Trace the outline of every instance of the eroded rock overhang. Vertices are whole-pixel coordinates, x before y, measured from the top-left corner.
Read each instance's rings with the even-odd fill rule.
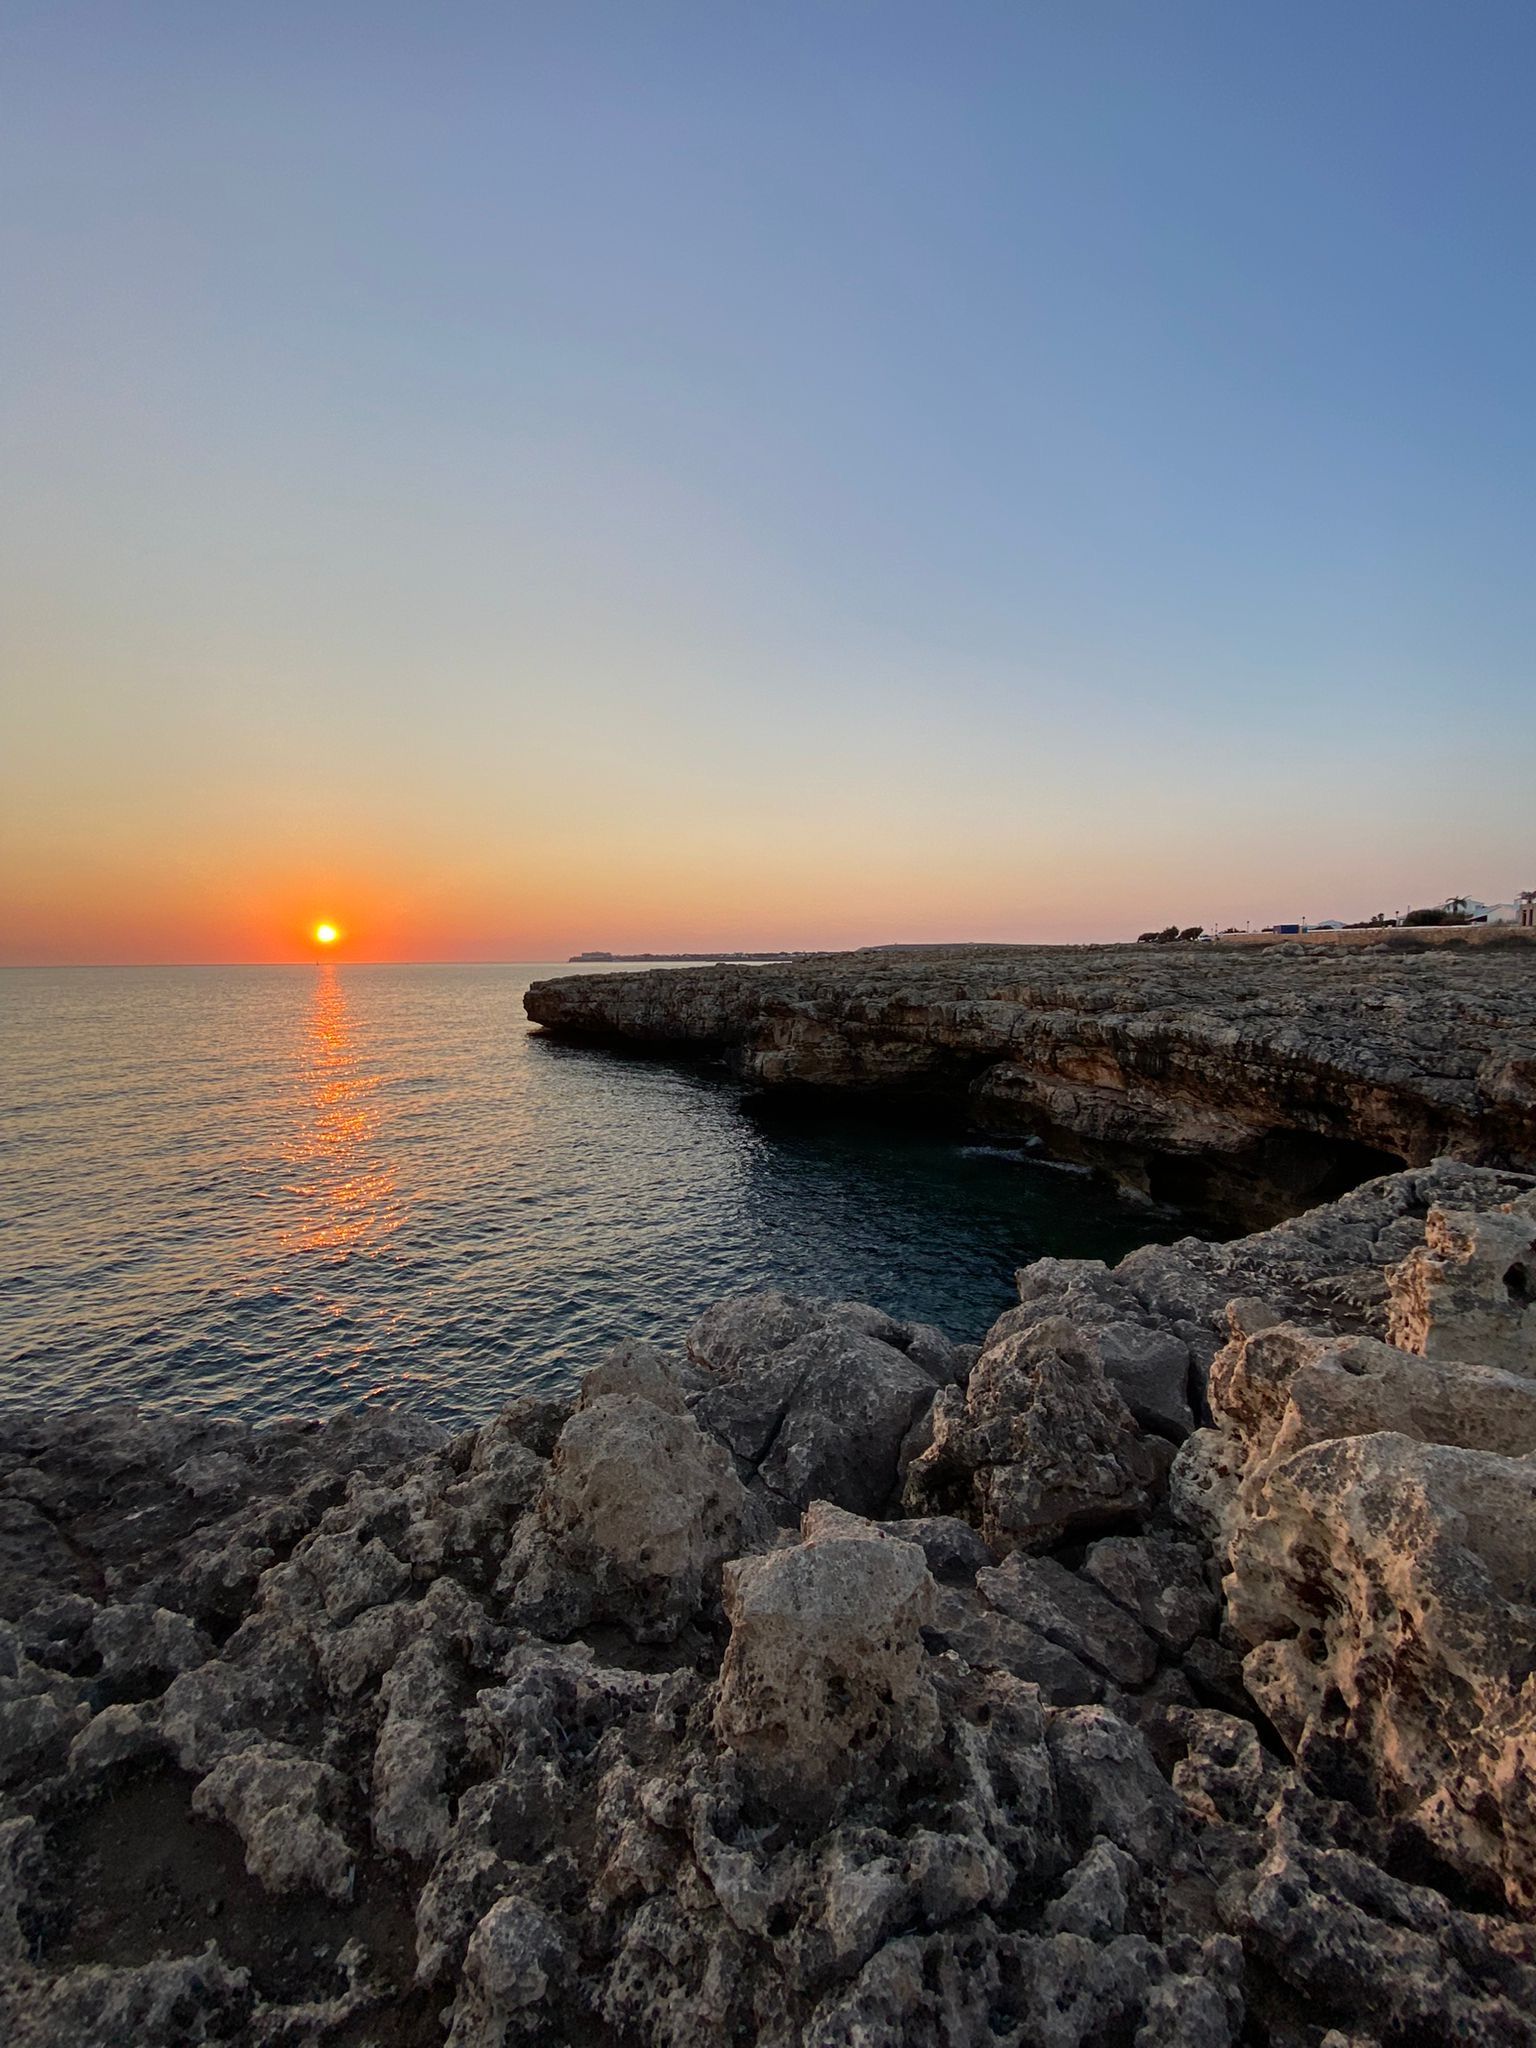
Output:
[[[820,956],[782,968],[698,968],[536,982],[524,998],[530,1020],[562,1039],[671,1054],[723,1053],[748,1083],[780,1104],[864,1103],[893,1114],[936,1113],[993,1133],[1040,1137],[1060,1154],[1100,1166],[1137,1191],[1246,1227],[1262,1227],[1377,1175],[1445,1156],[1493,1167],[1536,1167],[1536,944],[1405,952],[1388,947],[1231,949],[949,947]]]

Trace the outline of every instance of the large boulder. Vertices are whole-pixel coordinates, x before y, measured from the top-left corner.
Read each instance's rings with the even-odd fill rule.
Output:
[[[991,1334],[993,1340],[1060,1316],[1070,1321],[1140,1425],[1181,1442],[1196,1424],[1191,1395],[1214,1349],[1201,1329],[1185,1320],[1176,1324],[1150,1313],[1128,1280],[1098,1261],[1044,1258],[1021,1270],[1016,1277],[1021,1305],[1001,1318]]]
[[[935,1594],[923,1551],[849,1515],[812,1508],[805,1518],[801,1544],[727,1565],[723,1595],[732,1633],[722,1668],[714,1726],[721,1741],[740,1758],[766,1797],[795,1806],[827,1807],[841,1793],[919,1757],[935,1739],[940,1724],[920,1629],[932,1618]]]
[[[992,1607],[1049,1639],[1121,1686],[1143,1686],[1152,1676],[1159,1660],[1153,1639],[1123,1607],[1092,1583],[1051,1558],[1034,1558],[1015,1552],[997,1569],[982,1570],[977,1576],[977,1588]]]
[[[1531,1569],[1536,1547],[1536,1382],[1484,1366],[1407,1352],[1371,1339],[1327,1337],[1264,1320],[1237,1303],[1232,1339],[1211,1370],[1210,1399],[1217,1426],[1190,1439],[1174,1464],[1173,1504],[1225,1557],[1227,1620],[1244,1648],[1244,1683],[1312,1781],[1412,1825],[1444,1861],[1527,1908],[1536,1901],[1536,1805],[1529,1791],[1536,1733],[1536,1623]]]
[[[1195,1638],[1216,1628],[1222,1603],[1209,1579],[1199,1550],[1193,1545],[1158,1536],[1103,1538],[1089,1546],[1082,1574],[1139,1621],[1164,1648],[1176,1654],[1186,1651]]]
[[[641,1639],[663,1640],[676,1635],[715,1590],[722,1562],[742,1547],[749,1502],[727,1451],[701,1430],[687,1409],[681,1382],[656,1353],[630,1345],[588,1375],[577,1409],[560,1432],[534,1520],[518,1533],[502,1575],[514,1617],[555,1635],[568,1634],[592,1617],[614,1620]]]
[[[999,1551],[1052,1548],[1065,1540],[1107,1531],[1143,1516],[1154,1503],[1168,1451],[1158,1454],[1108,1380],[1096,1354],[1067,1320],[1052,1318],[988,1341],[964,1389],[945,1390],[934,1407],[932,1442],[909,1465],[905,1497],[912,1511],[947,1510],[975,1515],[987,1542]]]
[[[1389,1330],[1395,1344],[1428,1357],[1474,1358],[1487,1365],[1536,1378],[1536,1195],[1535,1191],[1488,1211],[1435,1204],[1426,1218],[1424,1242],[1389,1272]]]
[[[1198,1432],[1182,1446],[1171,1472],[1171,1494],[1177,1514],[1224,1555],[1268,1469],[1305,1446],[1384,1429],[1416,1439],[1517,1456],[1536,1450],[1536,1382],[1485,1366],[1416,1355],[1370,1338],[1325,1336],[1266,1320],[1254,1304],[1231,1304],[1232,1337],[1213,1365],[1209,1391],[1216,1427]]]
[[[1243,1666],[1247,1688],[1310,1776],[1325,1787],[1413,1824],[1444,1861],[1486,1884],[1498,1884],[1516,1910],[1536,1909],[1536,1610],[1531,1563],[1536,1556],[1536,1461],[1419,1442],[1399,1434],[1380,1432],[1308,1446],[1270,1468],[1233,1533],[1227,1590],[1228,1619],[1249,1650]]]
[[[938,1387],[963,1373],[971,1355],[928,1326],[904,1324],[865,1304],[812,1303],[771,1291],[731,1298],[708,1312],[688,1335],[688,1356],[702,1378],[690,1391],[690,1405],[699,1424],[729,1447],[744,1477],[755,1478],[774,1500],[798,1512],[817,1499],[832,1501],[860,1515],[878,1515],[897,1495],[902,1445],[932,1402]]]

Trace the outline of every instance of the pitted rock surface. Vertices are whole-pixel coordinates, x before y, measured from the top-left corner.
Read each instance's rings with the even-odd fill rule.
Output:
[[[1391,1177],[1257,1237],[1031,1267],[979,1356],[865,1306],[740,1297],[703,1319],[684,1357],[620,1345],[569,1404],[522,1402],[453,1440],[382,1415],[306,1430],[230,1431],[133,1412],[16,1418],[0,1450],[0,2036],[28,2048],[228,2042],[238,2048],[503,2048],[522,2042],[618,2048],[1104,2048],[1536,2047],[1535,1465],[1531,1387],[1485,1292],[1530,1181],[1451,1163]],[[801,1400],[810,1445],[818,1370],[834,1376],[876,1477],[829,1447],[813,1470],[834,1484],[805,1503],[772,1491],[770,1454]],[[1128,1405],[1126,1356],[1182,1370],[1191,1420]]]

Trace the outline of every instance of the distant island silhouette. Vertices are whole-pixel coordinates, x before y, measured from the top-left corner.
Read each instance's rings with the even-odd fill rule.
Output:
[[[787,951],[747,952],[662,952],[618,953],[606,951],[586,951],[568,957],[572,963],[645,962],[667,963],[684,962],[704,963],[786,961],[805,957],[803,953]]]

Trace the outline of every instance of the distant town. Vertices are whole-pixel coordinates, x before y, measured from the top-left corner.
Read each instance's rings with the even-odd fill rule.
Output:
[[[1478,926],[1504,926],[1536,931],[1536,890],[1524,890],[1510,900],[1491,904],[1466,896],[1451,896],[1438,905],[1406,910],[1397,916],[1379,912],[1364,920],[1300,919],[1293,922],[1278,922],[1258,929],[1231,927],[1213,930],[1197,925],[1182,927],[1173,925],[1139,934],[1138,943],[1214,942],[1224,939],[1303,936],[1314,933],[1358,931],[1392,928],[1432,928]]]

